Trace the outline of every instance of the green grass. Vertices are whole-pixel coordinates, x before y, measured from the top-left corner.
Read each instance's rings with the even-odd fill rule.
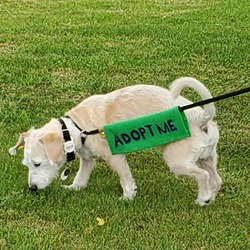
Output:
[[[108,92],[121,87],[140,83],[153,84],[167,87],[171,81],[180,76],[193,76],[205,83],[214,96],[249,86],[250,40],[249,0],[201,0],[197,1],[133,0],[116,1],[108,0],[74,0],[70,1],[34,0],[1,0],[0,7],[0,87],[1,92],[0,111],[0,170],[0,249],[106,249],[110,250],[155,249],[250,249],[249,177],[250,171],[249,133],[250,115],[249,94],[216,103],[218,120],[221,136],[218,149],[219,161],[218,167],[224,183],[215,203],[203,209],[194,203],[197,191],[195,182],[186,178],[177,178],[168,171],[158,150],[152,149],[130,154],[128,159],[138,186],[138,195],[131,203],[118,200],[122,193],[118,177],[100,160],[91,177],[88,188],[79,192],[71,192],[60,187],[62,183],[59,179],[45,190],[37,193],[30,193],[27,189],[27,170],[21,165],[22,151],[15,157],[8,156],[8,149],[15,144],[20,132],[34,126],[39,127],[49,121],[51,117],[60,117],[66,111],[91,94]],[[191,92],[186,90],[186,95],[193,100],[198,97]],[[98,226],[97,217],[103,218],[106,223],[102,226]],[[73,170],[77,171],[78,162],[73,162]],[[73,180],[72,174],[66,184]]]

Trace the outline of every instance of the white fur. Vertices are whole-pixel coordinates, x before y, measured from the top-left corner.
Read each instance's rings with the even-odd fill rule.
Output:
[[[192,78],[186,77],[175,80],[171,86],[170,91],[163,88],[151,85],[136,85],[123,88],[104,95],[95,95],[86,99],[77,106],[66,113],[84,130],[88,131],[93,129],[100,128],[107,124],[149,114],[171,108],[177,105],[181,106],[192,103],[180,95],[181,91],[184,87],[194,88],[203,99],[211,98],[211,94],[203,84]],[[216,123],[211,120],[215,114],[214,103],[206,105],[204,109],[198,107],[185,111],[190,127],[192,137],[171,143],[162,146],[163,157],[170,170],[176,174],[188,176],[196,180],[198,185],[198,194],[197,203],[202,206],[207,204],[214,200],[221,184],[221,179],[216,170],[217,159],[216,148],[219,137],[219,133]],[[24,143],[22,138],[25,138],[24,163],[29,169],[29,186],[36,185],[38,189],[46,188],[58,175],[59,169],[66,161],[63,149],[61,126],[57,119],[53,119],[42,128],[24,133],[16,146],[12,148],[11,152],[17,147]],[[80,158],[80,167],[76,175],[72,184],[67,188],[78,190],[86,187],[91,173],[95,164],[96,157],[100,157],[106,161],[114,171],[118,174],[123,191],[123,197],[126,199],[132,199],[136,194],[136,185],[126,159],[126,155],[112,155],[106,140],[102,135],[87,135],[84,145],[82,145],[80,132],[75,126],[69,118],[63,118],[69,130],[75,144],[77,154]],[[34,163],[41,163],[39,167],[35,167]],[[53,149],[51,155],[47,148]],[[57,146],[51,147],[52,144]]]

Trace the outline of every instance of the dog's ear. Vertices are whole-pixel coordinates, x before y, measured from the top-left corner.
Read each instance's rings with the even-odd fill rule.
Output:
[[[24,145],[25,143],[25,138],[27,138],[29,134],[30,131],[25,132],[21,133],[17,142],[15,146],[9,149],[9,153],[12,155],[15,155],[16,153],[16,149]]]
[[[51,163],[52,165],[59,160],[60,157],[62,153],[63,145],[63,138],[59,135],[55,133],[49,133],[45,135],[39,140],[44,144],[46,154],[48,159]]]

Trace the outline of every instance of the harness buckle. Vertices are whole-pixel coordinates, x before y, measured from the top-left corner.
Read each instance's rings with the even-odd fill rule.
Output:
[[[75,143],[74,145],[73,141],[66,141],[64,144],[64,150],[66,154],[69,153],[76,151],[75,150]]]

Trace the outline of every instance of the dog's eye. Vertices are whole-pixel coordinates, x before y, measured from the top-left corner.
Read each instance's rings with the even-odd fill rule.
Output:
[[[42,164],[40,163],[34,163],[35,168],[36,167],[38,167]]]

